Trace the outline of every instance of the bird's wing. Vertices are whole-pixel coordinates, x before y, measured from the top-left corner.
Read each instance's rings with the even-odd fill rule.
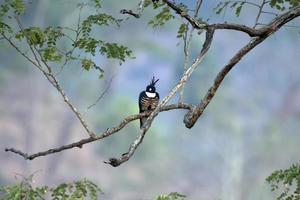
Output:
[[[144,91],[140,93],[139,98],[139,111],[140,113],[144,111],[142,108],[142,103],[141,102],[142,98],[146,96],[146,95],[145,91]]]

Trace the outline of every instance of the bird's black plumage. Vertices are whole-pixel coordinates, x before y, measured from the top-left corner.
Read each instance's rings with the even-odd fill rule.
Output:
[[[160,79],[155,80],[155,77],[153,77],[150,83],[146,88],[146,90],[141,92],[139,96],[139,112],[141,113],[146,111],[150,111],[154,110],[157,106],[159,101],[159,93],[156,92],[155,83]],[[147,117],[140,119],[140,127],[142,127],[147,118]]]

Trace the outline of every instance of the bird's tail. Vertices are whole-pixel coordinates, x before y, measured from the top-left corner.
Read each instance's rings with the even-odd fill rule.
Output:
[[[143,117],[145,118],[141,118],[140,121],[140,128],[142,128],[143,124],[146,122],[147,118],[148,117]]]

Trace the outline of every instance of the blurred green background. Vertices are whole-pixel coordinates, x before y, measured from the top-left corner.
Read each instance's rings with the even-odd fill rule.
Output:
[[[57,92],[37,70],[28,63],[3,41],[0,41],[0,148],[0,185],[14,183],[16,174],[27,176],[35,172],[34,185],[54,185],[84,178],[94,181],[104,192],[103,198],[128,200],[143,199],[150,199],[159,194],[176,191],[188,196],[188,199],[220,199],[224,200],[247,199],[274,199],[275,195],[271,193],[265,179],[273,170],[287,167],[299,160],[300,142],[300,84],[299,48],[300,40],[299,29],[285,27],[251,52],[233,69],[202,116],[191,130],[185,128],[182,122],[185,111],[173,111],[161,113],[155,120],[144,141],[130,160],[116,169],[103,163],[110,157],[117,157],[126,151],[139,132],[139,122],[135,121],[111,137],[86,145],[81,149],[74,149],[28,161],[16,155],[4,152],[4,147],[14,147],[29,153],[33,153],[76,141],[87,136],[84,130]],[[141,19],[130,18],[119,28],[113,27],[93,32],[108,41],[123,43],[132,49],[136,58],[129,60],[121,66],[116,62],[108,61],[97,55],[94,61],[105,69],[104,78],[99,80],[97,73],[84,71],[80,65],[69,64],[58,77],[70,98],[84,115],[90,125],[99,133],[119,123],[124,117],[138,112],[138,95],[149,82],[153,75],[159,78],[157,89],[163,98],[177,82],[183,72],[183,43],[176,38],[176,33],[181,21],[176,20],[161,28],[153,29],[146,24],[154,15],[153,11],[147,9]],[[231,31],[217,31],[212,47],[204,61],[193,75],[186,86],[185,101],[191,103],[197,103],[211,85],[216,74],[228,61],[248,40],[247,35]],[[42,26],[54,25],[65,26],[76,26],[79,0],[40,0],[33,2],[22,19],[25,25]],[[221,22],[228,21],[251,24],[255,10],[251,8],[244,10],[239,18],[235,18],[230,10],[218,17],[212,12],[218,1],[210,1],[202,6],[201,15],[213,22]],[[112,15],[121,18],[126,18],[118,12],[124,8],[134,9],[139,1],[115,1],[104,1],[103,8]],[[191,56],[195,56],[202,46],[203,37],[194,36]],[[110,88],[104,97],[92,109],[86,110],[110,83],[113,77]],[[195,1],[182,1],[192,6]],[[83,15],[88,15],[90,10],[84,9]],[[264,20],[268,23],[268,15]],[[175,97],[173,103],[179,98]]]

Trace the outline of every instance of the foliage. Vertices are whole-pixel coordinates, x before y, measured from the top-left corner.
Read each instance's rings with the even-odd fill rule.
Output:
[[[22,199],[31,200],[42,200],[51,195],[51,199],[56,200],[77,200],[75,199],[81,200],[85,199],[98,200],[98,194],[102,192],[100,188],[94,183],[85,179],[83,180],[70,183],[64,183],[52,188],[47,186],[37,187],[34,188],[32,185],[32,180],[33,176],[29,176],[31,177],[25,179],[20,183],[12,185],[4,186],[0,187],[0,194],[3,193],[2,200],[24,200]]]
[[[25,2],[24,4],[23,0],[4,0],[4,4],[1,5],[1,9],[0,14],[1,18],[3,16],[11,9],[13,10],[14,14],[20,15],[24,13],[26,9]]]
[[[24,13],[26,8],[24,2],[21,0],[4,0],[4,3],[0,5],[0,34],[4,34],[6,32],[12,32],[12,30],[10,26],[6,23],[5,24],[4,20],[7,16],[10,10],[13,10],[14,15],[20,15]]]
[[[88,16],[82,23],[81,28],[84,37],[88,37],[90,34],[92,30],[92,25],[96,25],[101,26],[103,25],[108,26],[112,24],[117,24],[118,26],[118,21],[113,17],[110,15],[103,13],[99,13],[101,14],[92,15]]]
[[[94,4],[94,5],[97,9],[101,8],[101,0],[91,0]]]
[[[286,10],[286,5],[289,5],[288,9],[292,8],[296,6],[299,6],[300,4],[300,0],[271,0],[270,3],[269,3],[272,8],[274,7],[275,8],[282,11],[285,10]]]
[[[177,32],[177,38],[183,38],[185,34],[188,29],[188,25],[186,24],[181,24]]]
[[[108,14],[100,12],[101,4],[101,0],[89,0],[93,3],[91,10],[96,11],[85,18],[81,19],[81,10],[87,5],[83,4],[80,4],[78,22],[76,28],[70,27],[49,26],[45,28],[32,26],[24,27],[21,21],[21,16],[25,11],[26,7],[24,2],[21,0],[12,0],[14,1],[5,0],[0,7],[0,33],[7,38],[14,38],[19,42],[24,41],[39,54],[42,61],[47,62],[55,62],[59,64],[65,65],[71,61],[80,61],[82,68],[88,71],[91,68],[100,69],[101,75],[102,77],[104,71],[89,59],[86,59],[86,57],[96,56],[97,52],[109,59],[116,59],[121,64],[128,58],[133,58],[131,50],[127,47],[118,43],[105,41],[104,39],[91,36],[96,27],[100,27],[114,25],[120,25],[118,20],[112,16]],[[67,44],[71,44],[71,49],[63,50]],[[17,25],[20,30],[16,30],[11,28]],[[76,50],[76,56],[73,54]],[[20,46],[17,42],[15,45]],[[10,19],[15,19],[14,22]]]
[[[235,14],[238,18],[240,16],[241,12],[242,9],[246,2],[242,1],[241,2],[231,1],[225,1],[223,2],[219,2],[217,5],[214,9],[216,13],[217,14],[221,14],[225,9],[226,8],[228,7],[234,10],[235,10]]]
[[[165,23],[171,19],[174,19],[175,17],[175,16],[171,14],[170,10],[171,9],[167,7],[163,7],[161,11],[154,17],[155,18],[149,21],[149,25],[153,26],[151,27],[156,27],[165,25]]]
[[[292,165],[289,169],[283,170],[278,170],[272,173],[266,180],[271,186],[271,190],[273,191],[277,191],[281,192],[279,196],[278,195],[277,200],[299,200],[300,198],[300,163]]]
[[[170,8],[167,6],[162,2],[157,2],[159,3],[153,3],[153,10],[160,9],[159,13],[152,19],[147,23],[153,27],[153,28],[158,27],[165,25],[165,23],[172,19],[176,18],[175,17],[171,12]],[[149,7],[147,6],[151,5],[152,1],[149,1],[149,0],[145,2],[145,7]]]
[[[220,1],[217,5],[214,10],[215,10],[216,14],[220,14],[226,10],[226,8],[229,8],[234,10],[235,11],[235,15],[238,17],[240,16],[243,6],[247,4],[252,6],[254,5],[259,8],[260,6],[264,7],[266,3],[267,4],[272,8],[274,8],[280,11],[283,11],[287,9],[287,8],[290,9],[292,8],[300,5],[300,0],[274,0],[263,2],[264,3],[260,5],[258,4],[253,4],[252,2],[242,1],[235,1],[229,0],[231,1]]]
[[[174,192],[164,195],[160,195],[154,199],[157,200],[186,200],[186,196],[176,192]]]

